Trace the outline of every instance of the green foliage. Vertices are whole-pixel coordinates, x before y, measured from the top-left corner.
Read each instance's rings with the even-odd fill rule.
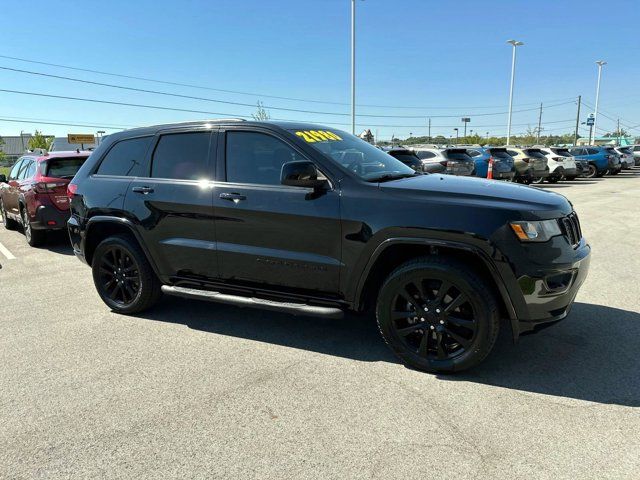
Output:
[[[5,152],[0,150],[0,161],[4,160],[6,156]],[[5,143],[1,136],[0,139],[0,147],[5,144]]]
[[[28,145],[28,149],[31,150],[41,148],[41,149],[50,150],[54,140],[54,136],[45,136],[38,130],[36,130],[33,136],[29,138]]]
[[[455,137],[447,138],[441,135],[430,138],[426,136],[412,137],[404,139],[394,138],[394,145],[436,144],[441,145],[456,144]],[[506,145],[506,137],[485,137],[475,134],[464,137],[459,137],[457,143],[463,145],[483,145],[502,146]],[[546,146],[555,145],[574,144],[574,133],[567,133],[560,135],[546,135],[540,136],[539,143]],[[524,135],[511,136],[510,141],[511,145],[533,145],[538,143],[536,129],[528,129]],[[379,141],[378,145],[390,145],[389,141]]]
[[[269,113],[264,107],[262,103],[263,102],[258,101],[257,104],[257,110],[255,114],[252,114],[253,119],[256,121],[267,121],[271,118]]]

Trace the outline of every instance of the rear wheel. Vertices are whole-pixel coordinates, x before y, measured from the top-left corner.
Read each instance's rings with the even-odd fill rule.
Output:
[[[28,215],[27,208],[23,206],[21,209],[21,214],[22,224],[24,231],[25,237],[29,245],[33,247],[37,247],[43,243],[46,237],[46,232],[42,230],[33,229],[30,221]]]
[[[592,164],[588,164],[587,169],[584,175],[587,178],[593,178],[597,176],[598,172],[597,173],[597,168]]]
[[[159,299],[161,295],[161,285],[142,250],[131,238],[124,236],[114,236],[103,240],[96,249],[92,261],[92,271],[95,286],[102,300],[113,310],[119,313],[128,314],[137,313],[152,307]]]
[[[425,257],[407,262],[391,273],[380,290],[376,308],[378,326],[385,341],[397,356],[408,366],[421,370],[433,372],[451,372],[467,369],[480,363],[491,351],[495,343],[499,328],[498,305],[493,294],[481,277],[464,265],[452,259],[440,257]]]
[[[544,180],[544,178],[542,177],[534,177],[531,182],[531,183],[536,184],[542,184]]]
[[[13,230],[17,228],[18,224],[15,220],[8,218],[4,205],[3,201],[0,197],[0,216],[1,220],[4,225],[5,229],[9,230]]]

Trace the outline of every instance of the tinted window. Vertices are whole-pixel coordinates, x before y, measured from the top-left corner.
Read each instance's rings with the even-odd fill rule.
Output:
[[[72,178],[86,160],[87,157],[75,157],[71,158],[51,158],[46,164],[46,169],[43,173],[45,176],[59,178]]]
[[[594,148],[588,148],[587,150],[587,154],[592,155],[598,154],[599,152],[599,150]]]
[[[561,156],[569,156],[570,154],[568,149],[556,148],[551,148],[550,150],[555,154]]]
[[[453,150],[450,150],[446,151],[445,155],[448,159],[456,161],[470,161],[471,157],[465,152],[467,151]]]
[[[208,160],[209,145],[211,134],[208,130],[204,132],[196,132],[162,135],[153,155],[151,176],[157,178],[165,178],[191,180],[211,179],[212,175]]]
[[[634,146],[633,149],[634,152],[640,151],[640,146]]]
[[[510,159],[510,155],[504,150],[490,150],[491,155],[496,158],[509,159]]]
[[[573,155],[583,155],[584,153],[584,149],[582,148],[574,148],[570,150],[570,153]]]
[[[529,150],[525,150],[524,152],[528,157],[533,158],[546,158],[546,156],[539,150],[535,149],[531,149]]]
[[[419,158],[412,154],[404,153],[390,153],[393,157],[399,160],[405,164],[410,165],[416,162],[419,162]]]
[[[147,176],[144,165],[144,157],[151,140],[151,136],[120,141],[112,147],[102,161],[98,169],[97,174],[106,175],[131,176]]]
[[[477,150],[467,150],[467,152],[471,157],[475,157],[481,155],[481,153]]]
[[[273,185],[281,185],[281,166],[287,162],[306,159],[282,141],[270,135],[255,132],[227,131],[226,136],[226,176],[228,182]]]
[[[420,151],[416,152],[417,156],[421,159],[428,159],[435,158],[436,156],[436,154],[432,152],[424,151]]]
[[[518,155],[518,152],[511,150],[507,150],[507,152],[510,156],[515,157]]]
[[[24,159],[20,158],[14,165],[11,170],[9,175],[9,179],[12,180],[16,179],[19,170]]]

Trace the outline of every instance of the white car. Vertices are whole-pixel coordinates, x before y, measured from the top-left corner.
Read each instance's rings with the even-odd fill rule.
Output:
[[[633,146],[622,146],[620,147],[615,147],[615,151],[620,155],[620,162],[622,166],[622,169],[629,169],[635,166],[635,161],[633,151]]]
[[[575,158],[569,153],[568,149],[559,147],[540,147],[541,152],[548,158],[549,175],[546,180],[550,183],[555,183],[561,180],[574,180],[579,174],[576,163]]]

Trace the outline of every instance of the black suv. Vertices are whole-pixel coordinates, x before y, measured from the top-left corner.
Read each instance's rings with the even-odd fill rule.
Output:
[[[456,371],[480,363],[494,347],[501,318],[508,318],[514,337],[566,316],[588,271],[590,252],[571,204],[562,195],[519,185],[436,174],[421,175],[379,149],[347,133],[311,124],[222,120],[175,124],[136,129],[110,135],[92,154],[68,187],[72,213],[68,226],[75,254],[92,266],[94,283],[102,299],[112,310],[130,315],[153,306],[162,292],[185,297],[306,314],[337,316],[346,311],[375,312],[381,333],[395,354],[411,367],[431,371]]]

